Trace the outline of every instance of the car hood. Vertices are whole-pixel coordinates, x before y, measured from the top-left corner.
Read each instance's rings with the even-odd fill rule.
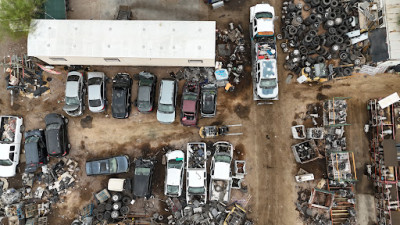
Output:
[[[175,121],[175,111],[172,113],[165,113],[158,111],[157,112],[157,120],[162,123],[171,123]]]
[[[150,176],[144,175],[135,175],[134,180],[134,187],[133,194],[138,197],[144,197],[149,194],[148,191],[149,188],[148,188],[150,181]]]
[[[0,166],[0,177],[12,177],[16,175],[16,164],[14,164],[10,166]]]
[[[168,184],[166,185],[180,186],[181,182],[181,170],[179,169],[173,168],[169,168],[167,172],[168,174],[166,183]]]

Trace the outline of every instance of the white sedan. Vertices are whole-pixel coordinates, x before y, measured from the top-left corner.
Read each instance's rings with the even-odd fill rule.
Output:
[[[182,193],[183,184],[184,162],[184,152],[180,150],[175,150],[167,153],[166,156],[167,163],[165,181],[165,188],[164,193],[166,196],[175,197],[179,197]]]

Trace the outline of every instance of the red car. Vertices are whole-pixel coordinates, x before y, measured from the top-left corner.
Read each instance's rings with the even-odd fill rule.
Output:
[[[193,126],[197,125],[198,109],[199,90],[200,90],[198,82],[188,82],[190,81],[186,82],[183,89],[182,100],[181,121],[182,125],[187,126]]]

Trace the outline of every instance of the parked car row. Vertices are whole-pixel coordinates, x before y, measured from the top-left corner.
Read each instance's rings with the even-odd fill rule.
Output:
[[[26,162],[25,173],[33,173],[40,167],[47,164],[49,160],[48,156],[57,157],[65,156],[69,153],[71,146],[68,139],[67,128],[68,119],[61,115],[53,113],[47,115],[44,119],[46,126],[45,130],[41,129],[36,129],[24,132],[24,145]],[[0,116],[1,126],[0,131],[1,135],[0,144],[0,177],[12,177],[16,175],[17,167],[19,162],[22,138],[22,134],[25,130],[23,124],[23,118],[16,116]]]
[[[206,204],[208,198],[211,201],[229,202],[232,184],[231,165],[233,154],[233,146],[228,142],[221,141],[214,144],[215,153],[212,159],[210,169],[210,181],[208,186],[207,181],[207,153],[206,144],[202,142],[192,142],[187,144],[186,161],[185,154],[182,150],[175,150],[167,152],[165,156],[166,162],[166,170],[164,186],[164,195],[172,197],[180,197],[183,191],[185,168],[186,166],[186,199],[188,204],[192,204],[196,200],[202,204]],[[147,198],[151,196],[152,178],[156,162],[149,159],[137,159],[135,165],[132,178],[109,178],[108,190],[113,191],[129,191],[136,197],[145,197]],[[114,157],[86,162],[86,175],[99,175],[125,173],[129,171],[129,157],[124,155]]]
[[[199,106],[201,117],[214,117],[216,113],[217,85],[213,84],[205,84],[200,86],[198,82],[188,82],[185,83],[183,90],[181,106],[181,123],[186,126],[193,126],[197,125]],[[133,81],[129,74],[125,73],[117,73],[112,80],[112,101],[111,105],[112,111],[112,116],[119,119],[128,118],[131,110],[131,94]],[[76,71],[72,71],[68,73],[66,85],[64,111],[71,116],[79,116],[83,114],[85,107],[84,98],[86,90],[83,74]],[[168,79],[161,79],[160,84],[157,111],[157,119],[160,123],[167,124],[175,122],[176,113],[176,102],[178,90],[178,84],[176,80]],[[88,72],[87,91],[88,89],[88,102],[89,110],[96,113],[105,111],[107,105],[106,92],[106,84],[107,78],[103,72]],[[137,98],[134,103],[140,113],[148,113],[153,111],[155,103],[155,97],[157,81],[157,77],[153,74],[148,72],[140,72],[138,75],[138,89]]]

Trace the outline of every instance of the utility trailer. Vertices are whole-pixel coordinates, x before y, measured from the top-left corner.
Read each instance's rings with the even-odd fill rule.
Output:
[[[209,185],[210,191],[210,201],[216,201],[226,203],[228,203],[230,199],[231,189],[232,184],[231,165],[233,154],[233,146],[230,142],[221,141],[220,142],[216,142],[213,146],[215,150],[215,153],[212,159],[211,172],[210,187]]]
[[[186,198],[187,204],[192,204],[197,201],[201,204],[206,204],[207,200],[207,171],[206,167],[207,157],[207,153],[206,144],[202,142],[192,142],[187,144],[187,149],[186,180]]]
[[[275,17],[274,8],[268,4],[258,4],[250,8],[250,27],[251,47],[252,69],[253,95],[253,99],[256,101],[265,101],[278,100],[279,98],[278,94],[279,90],[278,85],[277,59],[276,40],[274,36],[274,23]]]
[[[244,133],[229,133],[231,127],[240,127],[243,125],[241,124],[234,124],[236,125],[231,125],[213,126],[204,126],[200,128],[199,133],[200,137],[203,138],[214,138],[218,136],[228,136],[241,135]]]

